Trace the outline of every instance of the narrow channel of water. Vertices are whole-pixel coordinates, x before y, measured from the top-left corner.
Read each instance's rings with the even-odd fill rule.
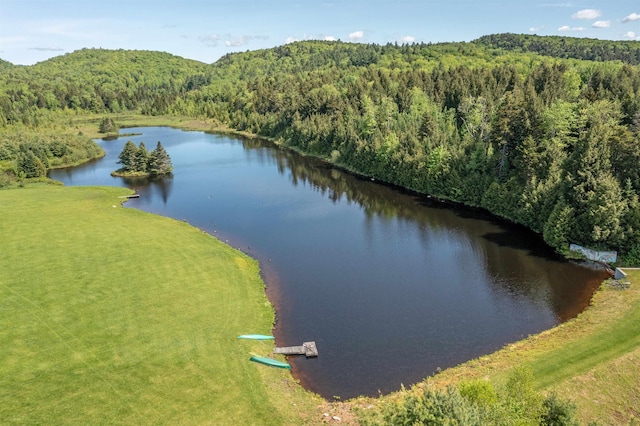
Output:
[[[108,153],[104,158],[76,168],[52,171],[49,176],[70,185],[115,185],[136,188],[141,198],[129,201],[127,206],[187,221],[260,260],[269,297],[276,307],[277,323],[274,332],[279,346],[299,345],[306,341],[316,341],[320,355],[317,359],[290,358],[293,374],[309,389],[327,398],[387,393],[412,384],[437,371],[493,351],[510,342],[554,326],[582,312],[606,273],[563,260],[551,251],[538,235],[482,212],[446,204],[345,173],[326,164],[259,141],[167,128],[125,129],[143,135],[99,142]],[[153,149],[160,140],[173,160],[175,171],[172,178],[139,182],[110,176],[124,143],[129,139]]]

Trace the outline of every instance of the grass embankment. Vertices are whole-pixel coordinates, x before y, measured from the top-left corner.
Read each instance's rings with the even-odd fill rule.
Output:
[[[304,424],[322,401],[295,385],[288,371],[266,367],[249,361],[250,352],[266,355],[272,351],[273,342],[238,341],[237,335],[245,333],[269,333],[274,319],[273,309],[266,298],[256,262],[186,223],[121,207],[119,197],[130,192],[122,188],[105,188],[37,186],[0,191],[0,394],[0,424]]]
[[[473,378],[485,378],[497,383],[504,380],[513,367],[526,364],[531,367],[537,388],[546,391],[555,391],[561,398],[576,402],[578,416],[585,424],[594,420],[602,424],[628,424],[630,419],[640,419],[640,271],[629,270],[627,280],[632,285],[627,289],[619,289],[605,282],[594,296],[591,306],[575,319],[553,329],[508,346],[497,352],[448,370],[428,380],[431,385],[440,386],[458,383],[462,380]]]

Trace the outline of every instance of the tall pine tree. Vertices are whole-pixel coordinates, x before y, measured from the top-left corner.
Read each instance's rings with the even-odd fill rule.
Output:
[[[144,142],[140,142],[135,157],[135,163],[133,169],[133,171],[140,173],[147,173],[148,171],[149,154]]]
[[[120,153],[119,158],[118,164],[122,164],[121,170],[125,172],[131,172],[135,171],[136,158],[138,149],[134,143],[130,140],[128,140],[125,145],[122,152]]]
[[[149,174],[153,176],[162,175],[170,173],[173,171],[173,167],[172,162],[167,152],[162,145],[159,140],[156,147],[149,156],[148,169]]]

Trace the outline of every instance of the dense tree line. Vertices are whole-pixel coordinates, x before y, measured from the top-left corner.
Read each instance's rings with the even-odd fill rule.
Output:
[[[48,169],[58,167],[77,164],[104,155],[103,150],[90,139],[79,135],[58,134],[38,132],[22,127],[3,130],[0,134],[0,187],[10,184],[18,178],[38,178],[45,177]]]
[[[615,248],[626,254],[637,250],[640,239],[640,166],[640,71],[637,67],[619,62],[568,61],[527,54],[504,54],[467,44],[384,46],[364,46],[373,59],[364,66],[334,64],[320,68],[308,55],[318,52],[323,58],[340,57],[342,45],[311,42],[286,46],[288,56],[275,51],[255,52],[226,59],[227,65],[216,65],[219,76],[209,85],[188,93],[168,107],[167,113],[205,114],[235,128],[274,138],[285,144],[387,182],[484,208],[540,232],[548,243],[562,251],[572,242],[603,249]],[[236,77],[233,70],[243,70],[253,77],[249,80]],[[493,62],[487,59],[492,53],[497,55]],[[234,77],[223,78],[227,71]]]
[[[629,41],[623,42],[594,39],[576,38],[556,36],[542,36],[522,34],[508,34],[497,34],[484,36],[474,41],[474,43],[513,51],[534,52],[542,55],[560,58],[571,58],[598,61],[611,61],[616,60],[635,65],[640,64],[640,41]]]
[[[169,114],[211,118],[226,126],[264,136],[358,172],[418,191],[480,207],[539,231],[548,243],[562,251],[572,242],[603,249],[616,249],[627,255],[640,252],[640,70],[629,57],[638,44],[627,42],[597,43],[591,40],[503,35],[467,43],[376,45],[316,41],[295,43],[271,49],[227,55],[210,66],[157,53],[144,52],[85,50],[26,68],[4,64],[0,80],[0,126],[15,122],[32,123],[48,109],[106,112],[135,108],[147,114]],[[86,87],[79,104],[54,87]],[[574,53],[594,51],[594,45],[605,52],[596,58]],[[60,70],[77,66],[81,69],[66,80]],[[58,79],[44,78],[57,72]]]

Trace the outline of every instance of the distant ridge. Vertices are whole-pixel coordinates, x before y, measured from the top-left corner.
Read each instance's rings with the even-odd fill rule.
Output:
[[[617,60],[633,65],[640,65],[640,41],[619,41],[557,36],[543,36],[523,34],[503,33],[484,36],[473,41],[475,44],[517,52],[534,52],[542,55],[566,59],[577,59],[603,62]]]

